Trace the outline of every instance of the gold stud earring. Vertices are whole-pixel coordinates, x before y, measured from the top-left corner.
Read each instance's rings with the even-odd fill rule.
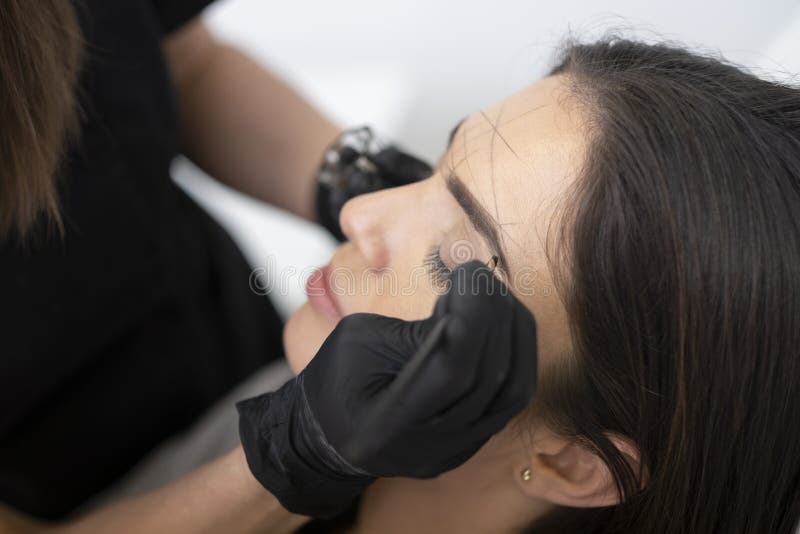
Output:
[[[521,477],[523,481],[529,481],[531,478],[531,469],[529,468],[525,468],[521,473]]]

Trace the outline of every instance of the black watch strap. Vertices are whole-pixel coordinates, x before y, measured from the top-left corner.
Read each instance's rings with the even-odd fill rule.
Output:
[[[325,153],[317,178],[316,210],[319,222],[340,241],[347,240],[339,225],[339,214],[344,204],[353,197],[391,187],[409,184],[427,178],[432,172],[432,167],[421,159],[417,158],[378,138],[368,125],[344,131]]]

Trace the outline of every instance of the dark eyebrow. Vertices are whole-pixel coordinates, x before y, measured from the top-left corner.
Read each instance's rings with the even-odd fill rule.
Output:
[[[469,191],[462,180],[459,178],[455,172],[451,172],[446,179],[446,185],[448,190],[463,210],[474,227],[489,243],[494,252],[499,256],[499,264],[504,271],[508,274],[508,264],[502,248],[497,229],[498,225],[493,218]]]
[[[447,148],[449,149],[452,144],[453,140],[459,129],[461,125],[465,122],[466,118],[459,120],[458,122],[451,131],[448,137]]]

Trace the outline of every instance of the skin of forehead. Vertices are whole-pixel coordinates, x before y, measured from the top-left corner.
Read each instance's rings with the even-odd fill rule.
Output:
[[[545,251],[546,233],[559,201],[578,174],[585,148],[585,137],[582,132],[580,111],[571,103],[563,77],[557,76],[544,79],[473,115],[462,124],[444,160],[444,169],[454,168],[469,190],[500,224],[500,238],[507,253],[512,290],[536,316],[540,356],[546,360],[571,351],[567,315],[556,292]]]
[[[584,146],[578,114],[571,106],[562,77],[555,76],[546,78],[471,116],[460,127],[447,154],[445,169],[453,168],[469,189],[500,225],[500,235],[512,269],[522,264],[529,265],[531,258],[540,258],[544,252],[544,238],[556,204],[578,173]]]

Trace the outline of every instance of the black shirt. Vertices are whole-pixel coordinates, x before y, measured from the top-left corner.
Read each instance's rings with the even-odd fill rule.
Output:
[[[0,501],[40,518],[61,518],[118,478],[155,445],[182,429],[238,382],[271,359],[283,356],[280,340],[282,324],[268,300],[249,291],[249,268],[229,237],[169,179],[169,166],[178,149],[175,99],[161,47],[163,37],[199,12],[209,0],[76,0],[87,48],[79,95],[84,118],[79,142],[67,155],[60,183],[66,235],[22,247],[10,242],[0,244]]]

